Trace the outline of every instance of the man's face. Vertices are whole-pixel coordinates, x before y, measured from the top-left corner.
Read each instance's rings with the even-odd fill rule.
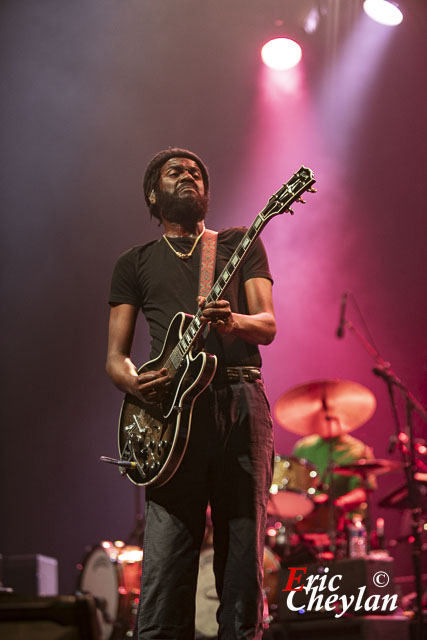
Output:
[[[197,163],[191,159],[183,157],[177,157],[168,159],[161,169],[158,187],[154,196],[154,202],[159,208],[162,218],[169,221],[185,225],[191,225],[205,218],[208,201],[201,172]]]
[[[160,175],[159,188],[166,193],[177,195],[179,197],[189,197],[193,198],[198,195],[205,196],[205,190],[202,175],[199,167],[196,162],[188,158],[182,157],[176,158],[171,158],[163,165]]]

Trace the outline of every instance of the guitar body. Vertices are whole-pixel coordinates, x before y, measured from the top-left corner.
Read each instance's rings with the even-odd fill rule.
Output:
[[[127,394],[122,405],[119,421],[119,452],[122,460],[134,462],[136,467],[122,471],[133,483],[143,486],[149,485],[155,487],[161,486],[173,476],[181,461],[186,449],[190,433],[193,406],[196,399],[210,383],[216,371],[217,357],[200,350],[195,356],[190,348],[171,381],[160,404],[145,404],[137,398]],[[141,373],[161,369],[166,365],[175,346],[181,338],[194,317],[184,313],[178,313],[172,320],[166,336],[161,354],[156,358],[143,365],[137,372]]]

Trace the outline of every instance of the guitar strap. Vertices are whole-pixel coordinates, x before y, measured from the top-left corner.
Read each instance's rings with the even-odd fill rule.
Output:
[[[218,232],[212,230],[206,229],[201,240],[201,255],[200,262],[199,285],[199,291],[198,295],[206,297],[210,291],[213,284],[215,271],[216,251]]]

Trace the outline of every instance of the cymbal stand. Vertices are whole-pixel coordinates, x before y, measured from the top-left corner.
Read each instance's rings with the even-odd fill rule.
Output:
[[[328,515],[329,525],[329,535],[331,543],[331,551],[335,560],[336,558],[336,535],[334,505],[334,476],[333,445],[334,443],[333,438],[329,438],[329,444],[328,457],[327,474],[329,474],[329,486],[328,490],[329,496],[329,511]]]
[[[368,477],[365,473],[361,477],[361,483],[365,493],[366,497],[366,506],[365,513],[363,519],[366,531],[366,549],[368,555],[371,550],[371,536],[372,532],[371,509],[371,505],[370,494],[371,492],[369,488]]]
[[[335,466],[333,458],[333,453],[334,439],[332,436],[332,421],[339,422],[338,418],[328,415],[328,409],[326,397],[322,397],[322,403],[325,414],[325,418],[330,426],[330,436],[328,439],[328,461],[327,466],[323,475],[323,479],[329,476],[328,489],[329,502],[328,517],[328,532],[331,543],[331,551],[335,560],[336,558],[336,548],[337,550],[336,540],[337,536],[335,520],[334,499],[334,476],[333,471]]]
[[[135,518],[134,527],[128,537],[128,542],[134,544],[142,549],[144,540],[145,521],[145,517],[142,511],[141,496],[141,488],[137,485],[135,485],[134,489],[134,500]]]
[[[427,422],[427,411],[402,381],[397,376],[392,369],[390,363],[384,360],[377,351],[358,330],[350,320],[345,319],[344,326],[348,328],[375,360],[376,364],[373,368],[373,373],[385,380],[389,394],[396,433],[391,436],[389,450],[390,454],[397,445],[402,459],[408,490],[408,496],[412,518],[412,531],[414,539],[412,550],[412,558],[414,570],[417,603],[415,619],[416,623],[416,640],[423,640],[422,582],[422,571],[421,566],[422,550],[421,529],[422,531],[421,515],[422,511],[421,496],[418,490],[415,474],[417,470],[414,447],[413,412],[416,411],[421,418]],[[406,409],[406,429],[401,428],[394,391],[395,387],[399,389],[404,397]],[[399,436],[403,432],[408,435],[408,448]]]

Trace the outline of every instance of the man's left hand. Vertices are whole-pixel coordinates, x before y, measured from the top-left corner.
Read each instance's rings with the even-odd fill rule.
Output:
[[[230,306],[230,303],[226,300],[219,300],[214,302],[206,303],[206,298],[202,296],[197,297],[198,304],[202,311],[202,322],[211,324],[220,334],[228,334],[232,332],[236,325]]]

